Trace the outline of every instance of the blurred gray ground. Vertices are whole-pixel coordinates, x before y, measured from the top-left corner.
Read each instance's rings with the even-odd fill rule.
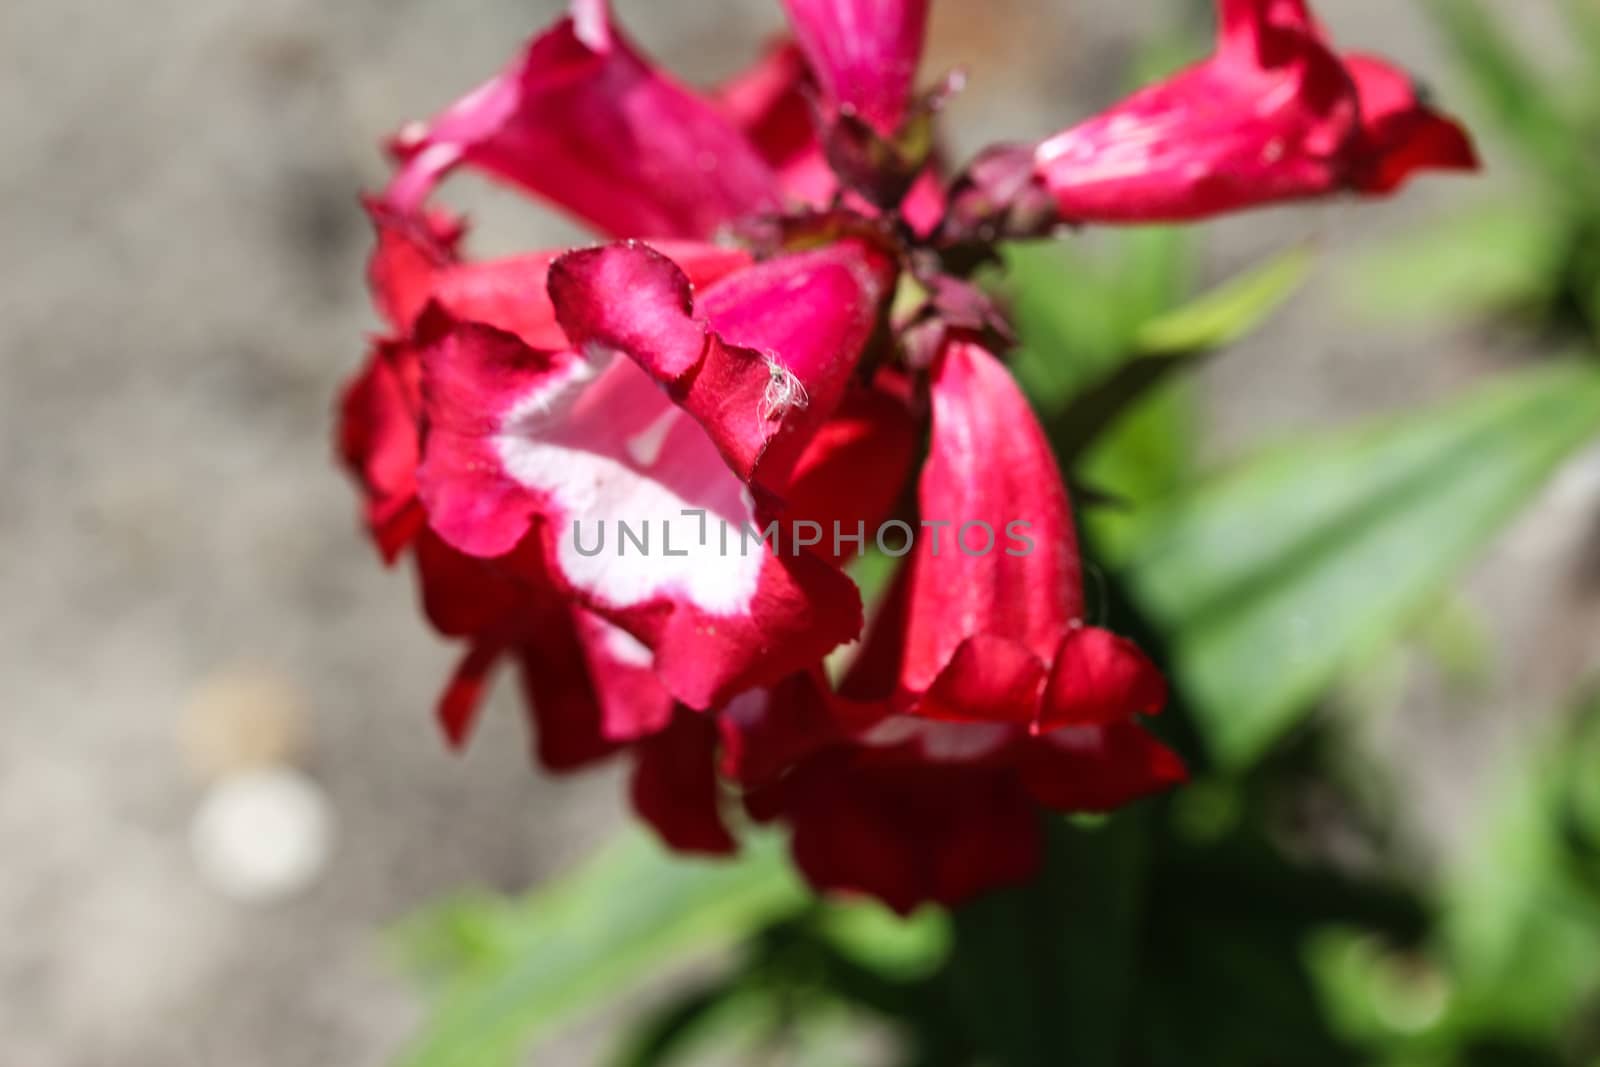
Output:
[[[354,196],[382,177],[374,142],[406,118],[425,115],[498,67],[557,0],[151,0],[132,6],[77,0],[7,0],[0,9],[0,272],[0,673],[7,723],[0,735],[0,1061],[32,1067],[354,1067],[385,1062],[415,1022],[420,1006],[384,957],[374,931],[437,894],[471,884],[521,888],[568,863],[619,821],[622,805],[613,773],[556,783],[528,772],[523,732],[504,693],[471,755],[454,759],[437,745],[428,710],[452,658],[418,618],[407,578],[379,570],[356,528],[353,497],[330,461],[330,405],[374,324],[360,282],[367,235]],[[1445,848],[1467,822],[1498,747],[1546,715],[1595,655],[1600,622],[1594,570],[1581,582],[1577,553],[1594,534],[1597,461],[1572,472],[1476,572],[1468,594],[1495,632],[1492,681],[1465,698],[1423,670],[1408,680],[1403,711],[1378,729],[1386,744],[1408,753],[1417,821]],[[1441,398],[1508,358],[1466,331],[1442,334],[1356,326],[1329,287],[1315,283],[1290,311],[1207,373],[1216,451]],[[1040,134],[1109,101],[1140,31],[1168,22],[1180,0],[942,0],[935,66],[966,63],[973,87],[952,112],[958,146]],[[199,875],[188,844],[189,824],[219,758],[193,736],[197,718],[239,710],[291,732],[302,708],[304,742],[279,741],[326,791],[338,836],[330,863],[311,889],[281,904],[237,904]],[[1206,266],[1215,277],[1306,237],[1331,253],[1482,196],[1469,182],[1422,184],[1394,205],[1279,211],[1211,228]],[[779,22],[768,0],[618,0],[642,41],[692,80],[730,73]],[[1387,0],[1342,0],[1321,5],[1345,43],[1383,49],[1426,71],[1444,68],[1415,11]],[[494,252],[563,238],[571,228],[481,186],[457,197],[480,213],[479,248]]]

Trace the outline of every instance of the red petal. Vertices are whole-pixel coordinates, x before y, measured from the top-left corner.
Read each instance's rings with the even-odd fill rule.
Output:
[[[1028,797],[1010,774],[950,767],[882,766],[844,750],[806,765],[758,801],[793,828],[792,850],[798,867],[817,889],[871,895],[904,915],[924,903],[957,905],[988,889],[1024,881],[1037,869],[1040,853],[1037,814]]]
[[[927,692],[952,668],[935,697],[941,713],[960,718],[990,719],[1003,706],[1025,723],[1032,720],[1010,704],[1030,685],[1040,681],[1068,627],[1082,616],[1080,565],[1067,495],[1046,438],[1014,381],[994,357],[975,345],[960,342],[947,347],[933,371],[933,440],[920,485],[922,523],[949,523],[935,535],[931,528],[921,534],[914,559],[902,687],[912,695]],[[961,713],[960,702],[979,701]]]
[[[1141,798],[1165,791],[1187,780],[1187,773],[1180,759],[1139,725],[1124,723],[1098,729],[1082,728],[1050,733],[1028,748],[1028,761],[1023,767],[1029,791],[1042,805],[1064,812],[1109,812]]]
[[[680,712],[667,730],[638,744],[630,794],[636,811],[674,850],[721,855],[735,852],[738,846],[721,817],[721,793],[714,764],[718,730],[711,718],[691,712]]]
[[[697,709],[718,705],[747,689],[768,685],[815,662],[860,630],[860,601],[851,581],[810,553],[776,556],[742,530],[757,525],[746,491],[696,423],[685,416],[637,365],[595,351],[596,363],[573,353],[537,353],[511,335],[474,324],[453,324],[438,310],[425,318],[423,333],[436,335],[424,359],[428,425],[418,487],[434,529],[457,550],[488,560],[507,554],[538,524],[553,577],[589,607],[631,632],[655,653],[654,669],[670,694]],[[624,551],[620,523],[653,531],[655,552]],[[609,527],[609,544],[601,550],[587,547]]]
[[[431,530],[425,528],[415,541],[415,556],[424,609],[431,623],[442,634],[452,637],[471,637],[497,628],[523,605],[529,595],[524,584],[492,563],[464,555],[443,541]]]
[[[919,441],[919,427],[903,400],[875,389],[857,387],[848,391],[835,416],[820,429],[797,464],[785,494],[784,520],[816,522],[825,532],[817,553],[841,563],[864,553],[875,544],[880,524],[888,518],[902,494]]]
[[[884,135],[893,135],[904,118],[923,48],[929,7],[929,0],[784,0],[798,41],[808,57],[832,109],[857,114]]]
[[[1114,222],[1194,219],[1285,200],[1325,195],[1349,188],[1368,194],[1387,193],[1418,169],[1471,169],[1476,163],[1470,140],[1457,124],[1419,105],[1408,81],[1381,61],[1336,56],[1302,0],[1219,0],[1219,42],[1214,57],[1136,95],[1108,111],[1039,145],[1038,173],[1055,197],[1063,219]]]
[[[434,301],[458,321],[482,323],[519,336],[530,347],[542,349],[567,348],[567,340],[556,320],[547,285],[549,269],[565,250],[543,251],[484,261],[459,261],[452,243],[443,242],[425,221],[376,201],[367,205],[378,237],[368,271],[377,305],[399,332],[410,335],[427,304]],[[660,241],[655,244],[697,285],[708,285],[751,262],[749,254],[741,250],[687,241]]]
[[[541,501],[507,472],[494,451],[494,436],[522,403],[534,410],[555,403],[573,381],[582,377],[586,365],[575,354],[542,352],[527,347],[516,336],[474,323],[456,324],[441,312],[424,322],[423,388],[427,417],[424,457],[418,471],[419,490],[433,528],[457,549],[479,558],[495,558],[509,553],[531,529]]]
[[[1359,132],[1359,110],[1350,78],[1296,0],[1224,0],[1218,52],[1210,59],[1140,92],[1110,110],[1041,144],[1036,155],[1041,176],[1056,198],[1061,215],[1068,220],[1109,222],[1187,220],[1291,198],[1321,195],[1341,189]]]
[[[417,505],[415,475],[419,454],[417,359],[415,352],[404,344],[382,343],[375,345],[365,366],[346,387],[339,408],[338,446],[341,457],[366,496],[366,521],[385,560],[392,563],[420,530],[426,516]]]
[[[1045,694],[1038,728],[1046,731],[1069,726],[1106,726],[1129,719],[1136,715],[1156,715],[1166,702],[1166,682],[1152,662],[1130,641],[1100,628],[1082,627],[1070,631],[1062,640]]]
[[[1479,163],[1470,137],[1460,125],[1423,104],[1411,76],[1379,59],[1360,55],[1346,56],[1346,63],[1360,94],[1365,142],[1362,163],[1353,180],[1359,191],[1380,196],[1401,187],[1414,173],[1425,170],[1477,170]]]
[[[669,259],[644,246],[629,244],[571,253],[553,267],[550,286],[560,320],[575,346],[623,352],[667,387],[676,402],[697,419],[740,479],[773,494],[781,492],[810,441],[839,404],[863,348],[876,325],[879,308],[893,272],[887,260],[858,242],[841,242],[816,251],[783,256],[731,274],[696,298],[689,280]]]
[[[655,68],[610,23],[603,5],[590,2],[534,40],[508,70],[463,98],[425,126],[404,130],[393,145],[405,162],[384,195],[401,210],[416,209],[445,174],[461,163],[474,166],[547,198],[604,231],[619,236],[707,238],[732,219],[777,207],[777,178],[744,136],[708,103]]]
[[[786,200],[793,204],[820,209],[829,206],[838,190],[838,183],[818,139],[810,99],[814,92],[810,71],[801,52],[792,43],[781,42],[769,49],[756,63],[718,88],[714,102],[721,112],[739,127],[777,174]]]
[[[979,633],[963,641],[940,674],[915,706],[916,715],[958,722],[985,722],[1027,725],[1036,718],[1046,674],[1045,664],[1026,647],[1010,638]]]
[[[588,611],[575,608],[573,612],[601,713],[601,734],[610,741],[629,742],[650,736],[665,728],[672,719],[675,702],[662,686],[653,669],[653,653],[624,630]]]
[[[716,715],[722,741],[721,770],[726,777],[746,787],[770,785],[797,764],[844,738],[832,712],[826,683],[816,671],[798,673],[769,690],[753,690],[734,699]]]
[[[449,746],[458,750],[464,747],[474,725],[487,687],[489,673],[504,651],[504,646],[496,640],[485,640],[474,644],[459,663],[438,703],[437,717]]]
[[[524,624],[527,632],[517,649],[528,716],[533,726],[536,757],[541,765],[555,774],[582,768],[610,755],[617,745],[605,735],[596,686],[596,675],[590,668],[578,630],[574,610],[549,591],[542,591],[536,600],[530,600]]]

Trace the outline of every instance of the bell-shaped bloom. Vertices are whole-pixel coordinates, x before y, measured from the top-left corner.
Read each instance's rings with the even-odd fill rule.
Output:
[[[930,0],[784,0],[798,43],[810,61],[822,89],[824,106],[832,113],[856,116],[885,137],[893,136],[906,115],[925,40]]]
[[[769,690],[743,695],[721,713],[723,773],[746,790],[746,803],[753,816],[788,827],[796,864],[818,890],[871,895],[904,914],[927,902],[955,906],[989,889],[1024,881],[1036,870],[1041,854],[1040,807],[1065,812],[1106,812],[1179,784],[1186,776],[1180,760],[1131,719],[1106,726],[1058,729],[1043,734],[1005,723],[941,722],[893,711],[905,651],[907,598],[904,581],[879,614],[837,697],[816,673],[796,676]]]
[[[1108,111],[1041,143],[1035,153],[1037,174],[1053,195],[1061,218],[1070,222],[1138,222],[1194,219],[1270,203],[1352,190],[1373,195],[1390,191],[1419,169],[1471,169],[1477,165],[1469,138],[1456,124],[1428,108],[1405,77],[1376,59],[1342,57],[1334,51],[1302,0],[1219,0],[1219,41],[1213,57],[1139,92]]]
[[[1014,724],[1040,733],[1067,727],[1096,727],[1158,712],[1166,697],[1159,673],[1131,642],[1085,623],[1082,578],[1069,500],[1048,442],[1027,401],[1006,369],[982,347],[958,340],[947,344],[932,370],[933,427],[930,453],[920,481],[922,533],[911,561],[907,628],[899,687],[901,707],[933,719]]]
[[[722,713],[724,773],[747,789],[752,813],[791,828],[796,862],[818,888],[868,893],[905,912],[924,902],[958,903],[983,890],[1026,879],[1040,858],[1038,808],[1069,812],[1108,812],[1185,780],[1183,765],[1138,720],[1161,711],[1166,687],[1157,670],[1130,641],[1084,623],[1079,558],[1065,490],[1042,430],[1004,366],[975,343],[949,341],[932,368],[933,435],[920,489],[923,533],[836,696],[815,672],[733,701]]]
[[[506,330],[455,319],[436,304],[426,317],[422,381],[426,435],[417,484],[432,530],[473,558],[499,559],[536,531],[555,579],[585,606],[628,630],[653,651],[655,673],[674,698],[701,710],[810,665],[860,631],[860,596],[827,556],[780,536],[771,550],[762,538],[816,438],[846,397],[857,361],[874,332],[893,276],[893,264],[862,241],[842,241],[738,270],[698,292],[679,265],[646,245],[626,244],[568,254],[551,266],[548,288],[569,347],[541,351]]]
[[[450,170],[466,164],[548,199],[607,234],[619,237],[708,237],[733,220],[780,207],[779,178],[749,138],[710,101],[678,83],[643,57],[612,23],[605,2],[577,0],[572,14],[533,40],[511,66],[430,121],[406,127],[391,143],[402,164],[384,196],[399,210],[415,211]]]

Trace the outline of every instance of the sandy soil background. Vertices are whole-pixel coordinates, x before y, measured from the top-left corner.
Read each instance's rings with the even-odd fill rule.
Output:
[[[558,8],[557,0],[144,0],[5,0],[0,18],[0,648],[0,1035],[0,1062],[37,1067],[357,1067],[384,1063],[416,1022],[420,1004],[383,955],[375,931],[440,893],[470,885],[524,888],[578,857],[622,817],[617,779],[604,773],[560,783],[529,773],[521,728],[504,693],[471,755],[454,759],[437,745],[428,710],[452,655],[424,630],[405,578],[379,570],[356,529],[353,497],[330,461],[330,401],[374,324],[360,283],[367,236],[354,196],[381,179],[376,139],[479,81]],[[1418,670],[1379,735],[1407,757],[1417,819],[1442,852],[1468,827],[1495,750],[1551,710],[1597,655],[1596,509],[1600,456],[1574,467],[1474,573],[1467,595],[1494,631],[1490,681],[1465,697]],[[1215,453],[1441,397],[1515,356],[1472,333],[1354,326],[1325,268],[1285,315],[1206,372]],[[1173,18],[1179,0],[942,0],[934,68],[965,61],[974,87],[952,112],[957,145],[1043,133],[1108,102],[1140,33]],[[189,828],[218,771],[263,752],[286,753],[323,791],[337,835],[329,863],[306,892],[264,905],[230,899],[195,864]],[[1468,182],[1421,184],[1393,205],[1279,211],[1210,228],[1205,262],[1214,277],[1308,236],[1335,262],[1355,244],[1484,195]],[[689,79],[709,81],[731,72],[779,22],[768,0],[617,0],[642,42]],[[1444,65],[1417,12],[1391,0],[1341,0],[1321,5],[1342,39],[1442,73]],[[563,239],[575,231],[505,195],[474,186],[456,199],[480,211],[479,249],[500,251]],[[593,1034],[556,1062],[585,1062]]]

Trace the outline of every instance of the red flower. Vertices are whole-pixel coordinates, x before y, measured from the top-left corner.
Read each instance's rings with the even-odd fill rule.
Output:
[[[1159,711],[1166,698],[1160,674],[1130,642],[1085,624],[1081,574],[1069,501],[1048,443],[1027,402],[1005,368],[979,346],[959,340],[948,343],[932,369],[933,422],[930,455],[921,477],[920,500],[924,532],[911,563],[905,645],[896,698],[900,708],[929,718],[1017,725],[1037,733],[1065,727],[1096,727]]]
[[[1138,724],[1166,702],[1161,675],[1130,642],[1084,623],[1079,557],[1064,488],[1042,431],[1007,371],[982,348],[960,340],[947,344],[933,369],[933,440],[920,491],[923,525],[948,523],[937,542],[926,534],[835,701],[814,678],[800,678],[731,708],[724,718],[727,771],[753,789],[753,810],[793,827],[796,862],[819,887],[872,893],[903,912],[923,902],[957,903],[978,891],[1024,878],[1038,862],[1037,806],[1068,812],[1109,811],[1184,780],[1182,763]]]
[[[1469,139],[1459,126],[1426,107],[1406,77],[1375,58],[1338,56],[1301,0],[1219,0],[1219,40],[1213,57],[1139,93],[1106,112],[1041,143],[1035,153],[1038,174],[1053,195],[1062,218],[1072,221],[1115,222],[1193,219],[1284,200],[1325,195],[1347,189],[1371,195],[1391,191],[1418,169],[1474,169],[1477,162]]]
[[[776,507],[808,447],[842,400],[853,368],[872,330],[889,281],[876,254],[858,243],[842,243],[735,271],[693,298],[690,279],[673,261],[641,245],[623,245],[572,253],[552,266],[549,289],[572,346],[540,351],[503,331],[434,314],[423,365],[424,416],[428,427],[418,481],[430,524],[452,546],[475,558],[496,559],[536,532],[558,583],[588,608],[627,628],[654,651],[656,672],[673,696],[702,710],[809,665],[860,631],[860,601],[854,588],[829,560],[807,551],[767,552],[746,532],[765,529],[765,509],[750,488]],[[627,552],[618,523],[654,530],[656,550]]]
[[[714,93],[696,93],[657,69],[614,26],[605,0],[574,0],[570,15],[534,39],[503,74],[393,141],[398,170],[370,210],[378,236],[368,278],[385,328],[340,406],[339,450],[364,494],[365,520],[384,559],[412,558],[428,620],[465,649],[438,707],[450,743],[466,742],[493,667],[508,660],[519,668],[542,763],[560,771],[625,750],[635,809],[675,849],[732,851],[722,778],[741,788],[749,812],[791,828],[796,862],[817,887],[875,894],[902,911],[1025,878],[1039,860],[1038,810],[1107,811],[1183,780],[1183,765],[1141,725],[1166,699],[1160,673],[1129,641],[1087,623],[1070,503],[1043,431],[997,356],[1010,330],[969,275],[1002,233],[1038,233],[1055,221],[1180,218],[1345,188],[1385,193],[1419,168],[1470,164],[1466,135],[1419,103],[1408,81],[1376,60],[1332,54],[1299,0],[1226,0],[1217,57],[1038,147],[987,152],[948,194],[923,135],[934,109],[913,95],[927,0],[785,0],[796,34]],[[462,226],[428,204],[435,186],[458,165],[476,168],[565,208],[617,243],[474,262],[461,253]],[[861,598],[842,565],[909,501],[910,475],[925,434],[929,445],[916,488],[924,531],[837,693],[826,683],[821,660],[862,630]],[[920,307],[895,300],[907,275],[919,282]]]

